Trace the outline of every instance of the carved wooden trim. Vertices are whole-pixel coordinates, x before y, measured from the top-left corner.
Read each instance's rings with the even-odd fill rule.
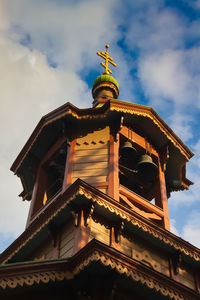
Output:
[[[155,238],[161,241],[165,244],[170,246],[177,250],[179,250],[187,256],[191,257],[193,259],[197,262],[200,262],[200,253],[198,249],[169,232],[163,229],[153,225],[150,221],[138,217],[132,210],[125,207],[120,203],[116,201],[110,197],[91,186],[81,180],[77,180],[67,189],[63,195],[59,195],[55,200],[46,207],[45,211],[41,211],[41,219],[34,221],[30,229],[28,228],[5,252],[1,254],[0,259],[0,263],[6,263],[10,259],[23,247],[44,227],[63,209],[72,201],[79,195],[86,197],[86,199],[90,199],[92,203],[105,207],[111,214],[115,214],[120,219],[132,224],[132,225],[137,227],[141,230],[151,235]]]
[[[108,267],[114,270],[119,274],[127,277],[133,281],[137,282],[146,287],[159,293],[163,296],[176,300],[195,300],[199,299],[199,294],[193,290],[189,289],[181,284],[169,278],[141,263],[124,255],[118,251],[95,240],[92,240],[89,244],[69,260],[59,260],[46,264],[41,263],[35,266],[34,264],[17,266],[17,270],[7,267],[4,275],[0,277],[0,289],[4,289],[9,288],[13,289],[17,287],[30,286],[34,284],[39,285],[40,283],[45,284],[51,282],[67,280],[71,280],[92,263],[100,262],[104,267]]]

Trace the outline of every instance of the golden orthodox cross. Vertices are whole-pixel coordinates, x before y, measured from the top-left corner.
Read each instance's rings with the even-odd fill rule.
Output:
[[[112,72],[108,67],[109,62],[111,64],[115,67],[117,66],[117,64],[113,62],[113,58],[109,56],[109,54],[107,50],[108,50],[109,46],[110,45],[107,45],[105,46],[106,50],[105,52],[100,51],[102,52],[97,52],[97,55],[101,57],[105,60],[105,63],[102,62],[100,63],[105,69],[103,73],[104,74],[108,75],[112,74]]]

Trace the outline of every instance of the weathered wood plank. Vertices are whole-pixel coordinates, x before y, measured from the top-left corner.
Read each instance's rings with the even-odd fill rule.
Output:
[[[109,139],[109,127],[106,127],[106,128],[99,130],[93,132],[88,134],[85,136],[77,139],[77,143],[81,145],[84,145],[82,144],[86,143],[90,145],[95,145],[95,143],[101,144],[103,141],[103,143],[107,143]]]
[[[95,169],[104,169],[108,168],[108,163],[107,161],[103,162],[97,162],[99,161],[92,163],[87,161],[87,159],[86,157],[85,162],[81,162],[81,163],[76,162],[74,167],[74,171],[80,170],[81,171]]]
[[[108,149],[108,142],[100,142],[102,143],[96,142],[98,143],[94,142],[90,143],[86,142],[82,144],[79,144],[77,140],[76,145],[76,151],[92,150],[94,151],[95,150]]]
[[[110,230],[108,229],[104,226],[99,223],[97,223],[92,220],[91,223],[91,228],[90,237],[90,241],[93,237],[94,238],[108,245],[110,244]]]
[[[69,248],[67,248],[62,250],[60,253],[60,258],[69,257],[73,255],[73,247]]]
[[[125,186],[120,185],[120,196],[122,195],[126,196],[128,200],[134,203],[137,203],[141,205],[147,209],[151,212],[153,212],[159,216],[162,217],[164,216],[164,213],[162,209],[151,203],[139,195],[131,191],[124,187]]]
[[[48,240],[46,241],[34,251],[35,252],[31,254],[28,258],[30,260],[37,260],[49,258],[52,258],[52,252],[53,248],[52,244],[50,240]]]
[[[74,232],[64,238],[61,242],[60,244],[60,248],[61,250],[64,246],[65,248],[65,245],[71,242],[74,238]]]
[[[108,172],[108,169],[103,169],[104,168],[100,169],[96,169],[82,170],[78,170],[73,172],[73,177],[84,177],[99,176],[107,176]]]
[[[129,240],[125,237],[122,234],[121,239],[121,251],[127,255],[131,256],[132,257],[137,260],[138,260],[159,272],[160,272],[168,276],[169,276],[169,261],[167,255],[161,253],[156,249],[150,245],[146,243],[145,244],[145,245],[136,239],[134,239],[134,242]]]
[[[94,177],[93,175],[93,177],[85,176],[80,176],[78,177],[73,177],[73,182],[77,180],[79,178],[84,181],[85,181],[90,184],[94,183],[98,183],[107,181],[107,176],[98,176]]]
[[[108,193],[108,189],[104,188],[98,188],[97,186],[97,189],[106,194]]]
[[[178,274],[176,276],[176,280],[181,283],[185,285],[190,288],[195,289],[195,280],[194,275],[191,269],[187,267],[187,266],[183,264],[184,265],[180,267],[179,270]]]
[[[77,164],[86,163],[90,163],[92,164],[98,162],[96,163],[100,162],[104,162],[108,163],[108,160],[106,156],[84,156],[76,158],[75,162],[75,166]]]
[[[74,243],[74,239],[73,239],[70,241],[61,248],[60,249],[60,256],[64,255],[62,254],[68,251],[69,249],[73,247]]]
[[[87,150],[87,148],[83,150],[81,150],[78,148],[76,148],[75,155],[76,159],[78,157],[86,156],[88,157],[93,156],[91,157],[96,156],[101,156],[103,157],[108,155],[108,148],[106,147],[102,147],[100,148],[94,149],[90,149],[88,148]]]

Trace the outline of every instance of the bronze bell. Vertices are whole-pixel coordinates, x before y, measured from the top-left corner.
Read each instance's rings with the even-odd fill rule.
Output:
[[[122,147],[121,146],[119,150],[120,158],[121,161],[123,165],[124,164],[130,167],[132,167],[129,165],[133,165],[132,164],[135,160],[137,154],[137,150],[133,147],[131,142],[127,141],[126,141]]]
[[[147,182],[153,182],[157,176],[158,174],[158,166],[154,163],[150,155],[144,154],[146,155],[142,155],[141,158],[136,167],[137,173],[140,178],[141,179]]]

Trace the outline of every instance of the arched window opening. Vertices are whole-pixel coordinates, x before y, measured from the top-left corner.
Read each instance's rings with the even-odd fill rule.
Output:
[[[44,204],[51,199],[57,194],[61,191],[63,183],[64,178],[65,168],[67,153],[67,149],[66,145],[63,145],[45,164],[43,168],[44,168],[45,178],[46,176],[44,192],[43,204]]]
[[[146,149],[142,147],[137,143],[132,140],[134,139],[129,139],[123,135],[120,135],[119,160],[119,176],[120,184],[125,187],[137,194],[141,196],[150,201],[155,198],[155,192],[156,180],[158,176],[158,165],[157,158],[150,153]]]

